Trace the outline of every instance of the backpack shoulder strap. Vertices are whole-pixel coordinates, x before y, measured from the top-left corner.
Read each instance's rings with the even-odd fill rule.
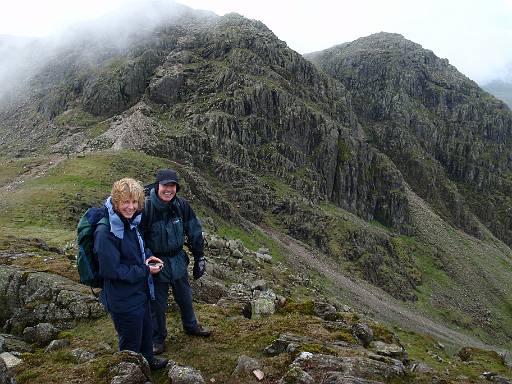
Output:
[[[176,203],[175,205],[178,216],[184,221],[183,209],[182,204],[183,204],[182,200],[178,197],[176,195]]]
[[[145,198],[144,203],[144,213],[145,220],[144,218],[143,228],[145,232],[148,228],[148,224],[152,222],[154,214],[154,208],[150,198],[149,196]]]

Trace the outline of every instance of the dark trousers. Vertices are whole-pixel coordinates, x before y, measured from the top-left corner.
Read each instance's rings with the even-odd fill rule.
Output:
[[[180,309],[182,323],[184,330],[194,330],[197,326],[197,320],[193,309],[192,300],[192,290],[189,283],[188,276],[170,282],[163,282],[155,279],[154,283],[155,291],[155,300],[151,302],[151,308],[153,323],[153,343],[158,344],[163,344],[167,335],[166,318],[166,314],[168,306],[168,299],[169,287],[172,287],[173,296]]]
[[[123,313],[110,313],[118,336],[119,350],[130,350],[141,354],[149,361],[153,360],[152,339],[153,330],[150,307],[148,302],[134,311]]]

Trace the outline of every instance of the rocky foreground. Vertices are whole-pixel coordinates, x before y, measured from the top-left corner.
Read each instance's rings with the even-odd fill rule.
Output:
[[[502,372],[508,372],[503,357],[494,352],[485,352],[502,366],[502,371],[482,370],[479,377],[460,375],[452,378],[448,369],[441,371],[430,363],[412,358],[396,333],[345,305],[317,300],[297,301],[288,295],[296,286],[309,285],[309,293],[314,295],[316,290],[307,277],[284,273],[285,267],[273,259],[268,249],[261,248],[256,252],[248,250],[240,240],[226,240],[214,235],[206,235],[208,245],[209,275],[194,283],[195,298],[213,311],[218,311],[218,321],[232,321],[249,323],[263,319],[269,320],[265,327],[283,321],[283,325],[270,331],[272,336],[264,347],[252,354],[234,352],[233,364],[223,378],[207,377],[195,366],[196,359],[178,361],[172,360],[165,369],[165,377],[152,375],[146,361],[139,355],[129,352],[118,352],[114,338],[110,337],[93,345],[77,337],[72,331],[83,322],[92,322],[92,330],[100,331],[110,321],[89,289],[67,278],[52,273],[37,271],[15,265],[20,255],[3,255],[0,270],[0,300],[5,333],[0,336],[0,383],[44,382],[39,376],[26,374],[33,370],[34,356],[43,355],[54,362],[53,369],[59,371],[59,362],[65,361],[71,372],[66,378],[72,382],[146,383],[150,382],[187,383],[223,382],[238,383],[262,382],[267,383],[361,383],[451,382],[455,383],[480,382],[512,383]],[[472,348],[461,348],[454,357],[453,367],[476,365],[482,351]],[[442,356],[445,346],[438,341],[428,348],[428,354],[437,361],[447,363]],[[254,324],[253,334],[264,334],[270,330]],[[217,334],[222,331],[220,325],[211,320],[209,324]],[[268,278],[278,271],[282,274],[271,283]],[[229,348],[229,337],[234,345],[236,341],[228,335],[228,344],[217,348]],[[216,343],[216,335],[207,343]],[[85,372],[87,378],[80,378]]]

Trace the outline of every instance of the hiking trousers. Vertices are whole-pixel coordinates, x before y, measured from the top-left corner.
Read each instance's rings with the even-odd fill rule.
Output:
[[[153,344],[163,344],[167,336],[166,315],[168,304],[169,287],[171,287],[174,299],[179,307],[181,316],[182,324],[185,331],[190,330],[194,330],[197,326],[197,320],[193,309],[192,300],[192,290],[188,279],[188,275],[185,275],[181,278],[170,281],[172,282],[164,282],[156,278],[154,282],[155,290],[155,300],[151,301],[151,311],[153,322]]]
[[[152,324],[150,307],[148,299],[145,304],[132,311],[124,313],[115,313],[111,312],[111,316],[118,336],[119,350],[129,350],[142,354],[149,363],[153,359],[152,338],[153,329]]]

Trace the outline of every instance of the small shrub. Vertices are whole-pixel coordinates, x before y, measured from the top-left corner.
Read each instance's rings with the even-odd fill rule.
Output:
[[[340,330],[342,331],[337,331],[334,335],[335,339],[339,341],[343,341],[348,343],[351,344],[357,344],[358,342],[355,338],[350,332],[345,330]]]
[[[314,305],[313,301],[297,302],[292,301],[294,300],[291,300],[287,301],[283,308],[280,309],[280,312],[285,313],[293,313],[291,312],[299,313],[305,315],[314,315]]]
[[[395,341],[395,337],[394,333],[385,327],[380,324],[376,323],[370,323],[369,325],[373,332],[374,340],[382,341],[386,343],[392,343]]]

